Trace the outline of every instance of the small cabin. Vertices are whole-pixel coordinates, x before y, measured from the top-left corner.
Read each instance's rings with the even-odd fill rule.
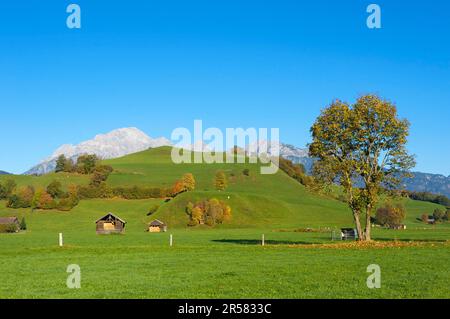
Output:
[[[163,232],[167,232],[167,225],[163,222],[159,220],[155,220],[149,224],[148,227],[148,232],[155,233]]]
[[[20,223],[17,217],[0,217],[0,232],[19,232],[21,227],[20,228]]]
[[[356,229],[350,228],[345,228],[341,229],[341,240],[354,240],[358,239],[358,234]]]
[[[108,214],[101,218],[96,221],[96,230],[97,234],[123,233],[126,223],[125,221],[111,213],[108,213]]]

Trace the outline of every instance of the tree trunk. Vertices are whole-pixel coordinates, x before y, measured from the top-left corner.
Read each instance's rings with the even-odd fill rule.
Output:
[[[353,211],[353,216],[357,231],[358,237],[358,241],[360,241],[364,240],[364,234],[362,230],[360,219],[360,212],[358,211]]]
[[[364,235],[365,239],[363,240],[367,241],[371,241],[371,207],[369,204],[366,209],[366,222]]]

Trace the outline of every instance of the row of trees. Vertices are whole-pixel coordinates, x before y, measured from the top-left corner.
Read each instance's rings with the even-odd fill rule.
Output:
[[[90,154],[86,154],[78,157],[76,163],[75,163],[64,155],[60,155],[57,160],[56,165],[55,171],[56,173],[60,172],[64,172],[84,174],[92,174],[98,165],[99,159],[96,155]]]
[[[112,167],[104,165],[97,165],[90,170],[92,176],[89,185],[69,185],[67,191],[64,191],[60,182],[56,180],[52,182],[45,188],[36,188],[32,186],[17,187],[16,183],[10,179],[0,185],[0,199],[7,199],[7,207],[18,209],[22,208],[45,209],[43,210],[56,209],[66,211],[70,210],[78,204],[80,199],[109,198],[119,197],[126,199],[138,199],[159,198],[174,197],[184,192],[193,191],[197,185],[194,176],[190,173],[184,174],[180,180],[176,181],[172,187],[164,188],[139,186],[125,187],[112,187],[105,182],[113,170]]]
[[[450,219],[450,209],[448,209],[445,211],[441,209],[435,209],[432,215],[434,223],[448,222]],[[421,216],[421,220],[425,223],[429,223],[429,215],[425,213]]]
[[[291,161],[287,159],[280,157],[279,160],[279,168],[283,171],[289,176],[296,180],[303,185],[308,187],[312,187],[315,183],[314,178],[315,177],[309,176],[306,174],[304,166],[301,164],[295,164]]]
[[[180,194],[189,191],[193,191],[197,185],[194,177],[191,173],[184,174],[180,179],[176,181],[172,187],[163,188],[157,187],[136,186],[126,187],[112,187],[105,182],[107,177],[105,175],[101,178],[96,177],[95,170],[90,184],[85,186],[78,186],[78,194],[80,199],[107,198],[111,198],[118,197],[126,199],[137,199],[160,198],[175,197]],[[106,174],[109,171],[105,169]]]
[[[79,201],[77,187],[73,185],[68,186],[68,191],[63,191],[61,183],[58,181],[54,181],[45,188],[40,188],[36,189],[32,186],[27,186],[15,188],[11,194],[7,197],[7,207],[14,208],[28,208],[49,210],[50,209],[56,209],[64,211],[70,210],[77,205]]]
[[[417,200],[430,202],[442,205],[448,207],[450,207],[450,199],[445,196],[446,195],[435,194],[427,192],[419,192],[405,191],[405,195],[412,199]]]
[[[186,208],[186,212],[189,216],[190,220],[187,226],[195,226],[205,224],[209,226],[213,226],[230,220],[232,216],[232,212],[231,207],[226,204],[226,203],[215,198],[211,198],[213,199],[202,200],[194,204],[191,202],[189,202]]]

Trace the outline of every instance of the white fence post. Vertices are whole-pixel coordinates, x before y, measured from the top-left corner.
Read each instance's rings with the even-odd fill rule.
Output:
[[[63,247],[63,234],[61,233],[59,233],[59,246],[62,247]]]
[[[262,246],[265,246],[265,236],[263,233],[262,238]]]
[[[174,235],[170,234],[170,247],[174,246],[173,245],[173,236]]]

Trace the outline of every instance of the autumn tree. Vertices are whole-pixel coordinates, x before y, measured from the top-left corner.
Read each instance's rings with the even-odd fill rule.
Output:
[[[232,212],[231,207],[224,202],[214,198],[210,199],[197,202],[195,205],[193,203],[189,202],[186,207],[186,213],[190,216],[189,226],[195,226],[201,224],[205,224],[209,226],[213,226],[216,224],[221,224],[226,221],[230,220],[232,216]]]
[[[48,185],[46,189],[47,193],[51,195],[52,198],[57,198],[62,197],[62,196],[64,193],[62,189],[62,185],[61,182],[54,180]]]
[[[35,192],[35,191],[34,187],[30,186],[24,186],[26,187],[21,187],[19,188],[8,198],[7,207],[14,208],[26,208],[31,207],[32,202]]]
[[[186,191],[191,191],[195,190],[196,182],[194,177],[193,174],[189,173],[187,173],[183,175],[182,180],[184,187]]]
[[[391,226],[400,225],[403,221],[406,215],[406,210],[401,204],[393,205],[391,203],[387,203],[387,204],[377,209],[375,217],[377,224],[385,226]]]
[[[216,173],[215,180],[215,188],[220,191],[221,191],[225,190],[228,184],[227,178],[224,172],[223,171],[219,171]]]
[[[408,175],[408,170],[415,165],[413,157],[409,155],[405,147],[407,140],[409,125],[408,121],[398,118],[396,108],[393,104],[374,95],[367,95],[359,98],[353,106],[338,100],[333,102],[329,107],[325,108],[312,126],[311,131],[313,140],[309,147],[310,155],[318,158],[318,164],[323,176],[327,177],[328,182],[339,181],[346,193],[346,202],[351,209],[358,234],[360,240],[371,240],[371,218],[378,199],[378,195],[382,187],[393,188],[397,186],[403,177]],[[361,188],[354,187],[354,182],[358,178],[364,183]],[[362,228],[361,217],[365,219],[365,229]]]
[[[4,184],[0,183],[0,200],[3,199],[7,199],[13,192],[16,189],[17,185],[14,180],[10,179],[8,179],[3,183]]]
[[[98,186],[102,183],[106,181],[111,173],[113,172],[113,168],[111,166],[107,165],[98,165],[93,169],[90,184],[92,186]]]
[[[38,189],[35,193],[33,198],[32,201],[31,206],[32,208],[43,209],[51,209],[55,207],[55,202],[51,195],[44,189]]]
[[[83,174],[91,174],[93,173],[98,161],[99,160],[97,156],[93,154],[84,154],[86,155],[81,155],[77,160],[77,169],[78,173]]]
[[[428,223],[428,215],[427,213],[423,213],[421,216],[421,218],[422,222],[427,223]]]
[[[185,192],[185,188],[184,184],[181,180],[177,180],[179,181],[176,181],[172,188],[171,193],[172,196],[174,197],[181,193]]]

